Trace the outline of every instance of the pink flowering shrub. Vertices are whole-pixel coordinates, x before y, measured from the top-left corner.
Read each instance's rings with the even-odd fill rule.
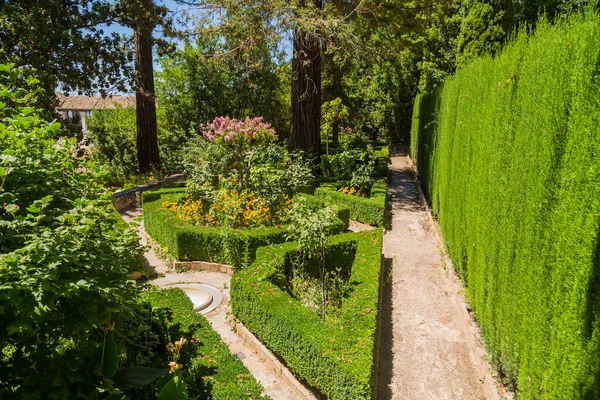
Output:
[[[228,117],[217,117],[210,123],[206,124],[203,128],[203,136],[210,142],[217,146],[221,147],[231,156],[232,162],[231,168],[235,170],[237,177],[237,183],[241,191],[248,189],[250,182],[250,173],[254,156],[259,149],[275,141],[277,136],[271,124],[263,122],[262,117],[252,118],[248,117],[244,120],[232,119]]]

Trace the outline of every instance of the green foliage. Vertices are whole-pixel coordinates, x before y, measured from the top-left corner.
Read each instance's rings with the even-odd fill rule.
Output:
[[[224,227],[198,226],[178,218],[176,214],[162,206],[164,202],[176,202],[186,195],[183,188],[174,188],[143,193],[143,207],[144,225],[147,232],[162,246],[166,253],[178,260],[195,260],[217,262],[232,265],[238,268],[249,264],[253,261],[258,247],[285,241],[286,226],[266,226],[242,230]],[[339,220],[332,226],[332,233],[338,233],[343,231],[347,228],[349,220],[349,209],[342,207],[338,207],[337,213]],[[324,204],[321,200],[306,196],[309,202],[314,209],[322,208]]]
[[[520,28],[533,32],[540,16],[544,20],[554,21],[574,13],[584,13],[594,10],[596,0],[547,0],[527,1],[505,0],[463,0],[460,5],[460,13],[462,17],[456,51],[458,65],[463,65],[478,57],[486,55],[493,55],[500,51],[508,39]]]
[[[419,96],[415,103],[412,150],[423,183],[439,221],[449,254],[466,287],[469,300],[482,329],[483,337],[493,361],[514,385],[519,399],[590,399],[600,397],[600,311],[599,282],[600,182],[597,175],[600,170],[600,82],[598,78],[600,19],[595,13],[586,17],[574,16],[554,24],[540,23],[532,36],[521,34],[496,57],[476,59],[432,93]]]
[[[99,25],[112,19],[114,10],[107,1],[72,1],[60,3],[49,1],[27,0],[23,1],[4,1],[0,10],[0,29],[3,33],[3,38],[0,44],[0,60],[25,68],[25,72],[38,78],[46,92],[42,106],[49,111],[54,100],[52,96],[60,81],[63,91],[77,90],[91,92],[108,89],[118,83],[120,90],[126,90],[127,77],[131,75],[132,69],[126,45],[117,33],[104,35]]]
[[[232,312],[277,355],[281,357],[292,371],[332,400],[371,399],[373,362],[381,264],[381,230],[352,234],[347,234],[331,238],[331,260],[353,260],[350,279],[352,288],[347,298],[343,299],[339,318],[327,318],[323,320],[301,304],[300,300],[290,297],[280,279],[296,253],[298,243],[289,243],[259,249],[256,260],[251,267],[236,273],[232,280],[231,296]]]
[[[18,82],[24,81],[16,71],[7,66],[0,66],[0,327],[0,346],[3,350],[0,359],[0,396],[18,393],[23,398],[86,398],[93,393],[98,377],[86,367],[98,343],[102,341],[106,321],[127,310],[134,295],[134,288],[128,281],[129,272],[140,268],[141,254],[136,233],[124,227],[112,206],[112,197],[100,184],[101,179],[95,166],[73,156],[76,152],[75,141],[71,139],[56,141],[61,131],[60,124],[46,122],[40,117],[41,111],[34,104],[36,89],[18,88]],[[35,88],[37,81],[28,77],[27,82]]]
[[[46,94],[38,105],[47,115],[55,115],[55,90],[65,93],[73,92],[95,94],[117,90],[123,92],[130,90],[133,83],[133,39],[114,31],[108,33],[106,27],[118,24],[130,27],[135,25],[134,20],[141,17],[153,26],[160,25],[163,29],[162,38],[156,38],[154,42],[160,50],[167,50],[169,45],[163,38],[172,35],[171,22],[167,15],[167,7],[147,0],[121,0],[117,2],[106,0],[73,0],[57,3],[50,0],[4,0],[0,9],[0,30],[3,34],[0,44],[0,60],[4,63],[13,63],[27,74],[37,78]]]
[[[379,179],[373,186],[371,192],[371,197],[367,198],[343,193],[339,192],[335,184],[322,183],[319,188],[315,189],[314,196],[326,199],[335,204],[340,204],[349,208],[350,212],[350,219],[363,223],[379,227],[383,227],[385,217],[386,205],[386,179]]]
[[[185,161],[189,175],[188,190],[191,198],[171,208],[181,211],[180,216],[204,225],[217,225],[241,228],[252,226],[281,224],[285,222],[295,192],[313,178],[310,164],[300,152],[289,154],[283,145],[274,143],[275,135],[269,124],[262,123],[259,118],[242,122],[221,118],[214,119],[230,126],[219,129],[219,134],[211,134],[213,130],[205,132],[205,137],[192,140],[185,150]],[[260,132],[252,133],[250,129],[242,128],[253,124],[258,124]]]
[[[138,175],[138,159],[136,143],[137,138],[136,125],[136,109],[118,107],[113,110],[94,111],[92,115],[88,120],[89,155],[92,161],[101,166],[107,173],[108,185],[121,185],[144,178]],[[162,175],[168,175],[183,171],[184,144],[188,140],[187,136],[178,132],[165,129],[165,111],[160,106],[157,110],[159,127],[158,134],[158,144],[162,162],[158,173]]]
[[[179,371],[181,377],[187,384],[187,390],[191,398],[220,400],[233,399],[257,399],[261,398],[262,387],[255,380],[237,357],[231,354],[228,348],[221,340],[220,336],[211,328],[210,324],[204,317],[193,310],[193,305],[184,292],[179,289],[159,290],[152,289],[144,291],[143,295],[152,305],[154,314],[166,315],[164,326],[164,342],[174,342],[184,337],[187,342],[181,349],[181,358],[184,368]],[[170,400],[174,397],[165,397]]]
[[[264,37],[259,38],[250,46],[239,47],[238,37],[226,36],[221,32],[208,26],[197,26],[195,43],[187,42],[182,49],[171,55],[160,60],[162,71],[156,73],[157,77],[156,86],[160,107],[165,110],[165,129],[186,132],[192,135],[198,132],[200,126],[220,116],[226,116],[239,119],[247,116],[254,117],[262,116],[273,125],[276,131],[280,133],[289,131],[289,123],[286,117],[289,107],[289,96],[284,97],[279,94],[286,92],[284,75],[291,72],[276,62],[277,58],[272,56],[275,44]]]
[[[504,4],[501,2],[474,1],[469,4],[467,13],[462,20],[460,32],[458,39],[458,64],[463,63],[476,57],[489,54],[494,54],[500,50],[509,33],[506,29],[510,29],[512,24],[507,19],[507,14],[508,10],[502,8]],[[505,3],[511,3],[511,0]]]
[[[299,198],[290,212],[290,224],[287,229],[289,239],[298,241],[298,257],[295,274],[297,276],[302,275],[307,276],[307,271],[308,267],[312,262],[316,263],[319,277],[321,291],[320,308],[321,319],[325,319],[325,314],[328,303],[332,303],[329,289],[334,269],[327,269],[325,263],[325,254],[327,246],[329,242],[329,234],[335,221],[334,218],[334,210],[328,207],[315,211],[312,210],[306,202],[306,198]]]
[[[123,181],[137,174],[138,167],[136,143],[136,116],[135,109],[118,107],[114,110],[93,111],[92,117],[88,119],[89,156],[91,160],[102,166],[107,170],[111,183]]]

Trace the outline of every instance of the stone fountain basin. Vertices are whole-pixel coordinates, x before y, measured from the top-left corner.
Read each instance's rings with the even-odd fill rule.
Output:
[[[187,296],[189,297],[193,304],[195,311],[204,314],[216,309],[223,299],[222,294],[217,288],[209,285],[196,283],[190,283],[188,284],[176,284],[168,286],[170,287],[176,287],[182,289]]]

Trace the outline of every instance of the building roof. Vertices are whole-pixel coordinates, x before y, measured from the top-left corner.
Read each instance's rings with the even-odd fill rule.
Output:
[[[57,110],[59,111],[72,110],[83,111],[109,109],[115,109],[117,104],[124,108],[130,107],[135,108],[136,104],[136,96],[124,96],[118,95],[102,97],[100,96],[68,96],[56,93],[59,103]]]

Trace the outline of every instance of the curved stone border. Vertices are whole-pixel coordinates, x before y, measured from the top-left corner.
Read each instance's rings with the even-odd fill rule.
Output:
[[[213,286],[201,283],[175,283],[163,286],[166,288],[176,287],[184,290],[184,293],[186,288],[197,289],[207,292],[211,297],[206,303],[195,306],[195,310],[201,314],[206,314],[212,311],[218,307],[222,303],[223,299],[223,295],[221,291]]]
[[[185,179],[186,175],[182,173],[179,173],[157,180],[149,182],[145,184],[139,185],[129,189],[118,191],[113,193],[113,203],[116,210],[121,211],[133,207],[138,207],[141,203],[141,193],[148,190],[154,189],[174,183]]]

